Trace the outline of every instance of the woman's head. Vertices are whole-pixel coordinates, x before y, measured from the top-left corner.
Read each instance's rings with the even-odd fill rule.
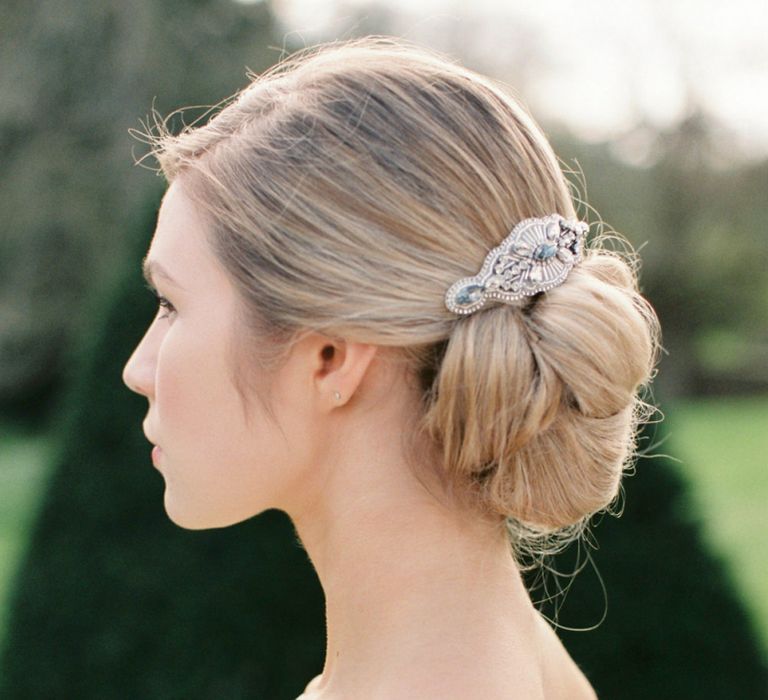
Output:
[[[594,242],[561,286],[513,305],[494,305],[462,318],[445,308],[444,293],[457,279],[476,273],[485,257],[521,219],[553,214],[576,217],[568,186],[545,137],[516,101],[490,81],[423,51],[384,40],[365,40],[305,53],[255,81],[203,126],[153,136],[154,151],[167,178],[180,186],[201,217],[212,258],[231,284],[239,326],[233,334],[231,366],[247,414],[254,398],[274,418],[275,378],[297,339],[313,333],[379,347],[410,381],[418,408],[417,419],[403,424],[404,440],[416,470],[432,469],[448,491],[492,518],[508,517],[544,532],[579,523],[614,500],[632,442],[640,405],[635,392],[649,380],[657,348],[656,316],[640,295],[632,267]],[[425,466],[419,455],[437,454],[435,462]]]

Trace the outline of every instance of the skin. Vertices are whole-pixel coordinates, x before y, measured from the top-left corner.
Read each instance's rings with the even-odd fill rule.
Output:
[[[429,491],[415,478],[402,450],[401,437],[418,407],[414,385],[387,359],[384,348],[307,333],[298,341],[273,381],[276,426],[254,401],[250,420],[246,417],[228,365],[230,344],[238,339],[236,290],[206,243],[205,222],[184,192],[182,179],[177,179],[166,193],[146,260],[162,267],[174,281],[154,270],[155,287],[174,307],[169,316],[161,307],[123,370],[124,384],[149,400],[143,427],[147,438],[163,450],[156,464],[165,481],[164,505],[169,518],[183,528],[200,529],[229,526],[271,508],[283,509],[291,518],[319,576],[326,596],[327,650],[323,673],[311,682],[301,700],[454,698],[593,699],[594,693],[553,632],[533,606],[509,550],[503,530],[434,494],[440,485],[432,482]]]

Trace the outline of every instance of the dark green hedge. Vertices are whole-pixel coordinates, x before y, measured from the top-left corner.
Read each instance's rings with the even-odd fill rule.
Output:
[[[726,567],[708,549],[685,492],[685,487],[673,462],[664,456],[639,460],[636,474],[624,481],[624,512],[620,518],[604,517],[594,531],[599,549],[581,548],[581,562],[588,550],[592,556],[560,604],[559,621],[563,626],[585,628],[597,623],[606,611],[606,620],[593,632],[561,632],[561,637],[602,698],[640,699],[759,699],[768,697],[768,673],[753,624],[738,597]],[[659,426],[644,431],[643,444],[663,442],[655,451],[664,452],[675,449],[663,437],[664,432]],[[574,547],[554,565],[562,572],[573,571],[577,553]],[[551,618],[555,610],[551,605],[543,608]]]

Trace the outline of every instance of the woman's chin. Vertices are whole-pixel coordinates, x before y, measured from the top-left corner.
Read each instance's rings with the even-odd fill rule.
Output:
[[[186,507],[175,498],[173,492],[166,486],[164,497],[164,505],[167,516],[175,525],[188,530],[202,530],[222,528],[238,524],[258,514],[254,511],[239,515],[231,513],[214,512],[207,508],[204,513],[193,507]],[[262,513],[266,508],[257,511]]]
[[[181,507],[167,486],[166,487],[164,498],[164,505],[167,516],[174,524],[184,529],[193,530],[200,530],[207,529],[217,526],[206,523],[204,519],[200,515],[190,511],[190,509]]]

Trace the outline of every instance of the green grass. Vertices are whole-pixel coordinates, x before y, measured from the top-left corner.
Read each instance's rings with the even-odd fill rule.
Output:
[[[46,436],[24,434],[0,424],[0,520],[0,648],[7,621],[7,605],[14,574],[22,556],[43,487],[50,460],[52,441]]]
[[[764,650],[768,653],[768,397],[758,398],[722,398],[681,402],[665,408],[669,440],[661,450],[680,459],[679,467],[689,483],[691,499],[701,520],[707,539],[729,568],[734,582],[754,617]]]

